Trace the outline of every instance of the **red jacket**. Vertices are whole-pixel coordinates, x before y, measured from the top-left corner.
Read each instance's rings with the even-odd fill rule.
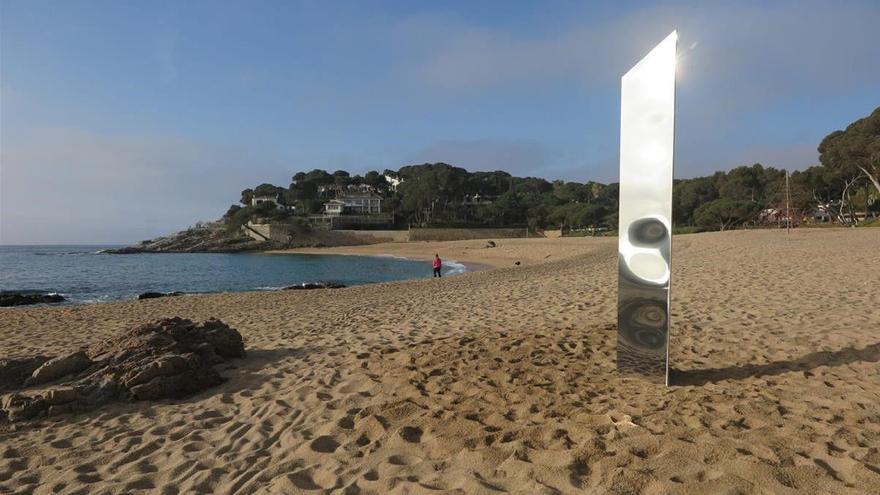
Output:
[[[432,264],[433,268],[441,268],[442,264],[441,260],[439,257],[435,257],[433,260]]]

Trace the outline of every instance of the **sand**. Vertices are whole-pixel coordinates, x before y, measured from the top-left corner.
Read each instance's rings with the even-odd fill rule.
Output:
[[[675,237],[672,359],[679,385],[666,388],[615,373],[616,238],[499,240],[497,249],[481,249],[483,242],[378,245],[329,251],[441,257],[500,267],[460,276],[322,291],[222,294],[55,308],[8,309],[0,312],[0,356],[57,352],[161,316],[217,317],[243,332],[249,354],[237,369],[223,370],[227,383],[185,400],[114,405],[91,413],[0,427],[0,492],[71,493],[683,493],[766,493],[781,494],[880,493],[880,229],[726,232]]]

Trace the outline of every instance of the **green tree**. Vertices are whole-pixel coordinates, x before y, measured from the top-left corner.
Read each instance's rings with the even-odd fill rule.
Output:
[[[755,201],[745,200],[735,200],[723,198],[706,203],[698,207],[694,213],[694,217],[698,226],[709,228],[717,228],[722,231],[728,229],[748,220],[760,211],[761,205]]]
[[[341,170],[336,170],[332,175],[334,184],[340,187],[343,187],[347,185],[352,183],[351,176],[347,171]]]
[[[699,177],[694,179],[680,180],[676,181],[673,187],[673,220],[676,225],[694,225],[694,212],[701,205],[719,198],[719,194],[715,182],[711,177]]]
[[[252,200],[254,193],[253,189],[247,188],[242,191],[239,202],[246,206],[251,206]]]
[[[843,131],[834,131],[823,139],[818,148],[821,164],[835,170],[842,176],[851,178],[863,174],[870,182],[880,195],[880,106],[868,116],[852,123]]]
[[[280,195],[284,190],[283,188],[267,183],[263,183],[256,187],[253,191],[253,196],[270,196],[274,197]]]

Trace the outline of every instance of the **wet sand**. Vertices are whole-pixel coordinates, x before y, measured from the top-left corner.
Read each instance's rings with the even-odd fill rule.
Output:
[[[223,370],[227,383],[186,400],[119,404],[89,413],[11,425],[0,423],[0,492],[73,493],[767,493],[879,493],[880,486],[880,228],[708,233],[674,238],[672,358],[677,386],[664,388],[615,373],[616,238],[545,239],[495,239],[498,248],[484,249],[485,241],[377,245],[327,249],[321,253],[386,254],[429,259],[436,251],[445,259],[490,265],[498,268],[458,276],[320,291],[249,292],[62,307],[0,310],[0,357],[58,353],[158,317],[219,318],[242,332],[250,355],[235,369]]]

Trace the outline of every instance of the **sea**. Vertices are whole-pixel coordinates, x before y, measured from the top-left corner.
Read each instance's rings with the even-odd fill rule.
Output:
[[[60,293],[72,304],[136,299],[139,294],[146,292],[168,292],[177,291],[192,294],[279,289],[296,284],[319,282],[343,283],[347,286],[431,277],[432,271],[430,262],[387,256],[326,255],[243,253],[228,254],[210,253],[173,253],[105,254],[104,250],[121,246],[41,246],[0,246],[0,292]],[[444,277],[468,271],[463,264],[444,260]]]

